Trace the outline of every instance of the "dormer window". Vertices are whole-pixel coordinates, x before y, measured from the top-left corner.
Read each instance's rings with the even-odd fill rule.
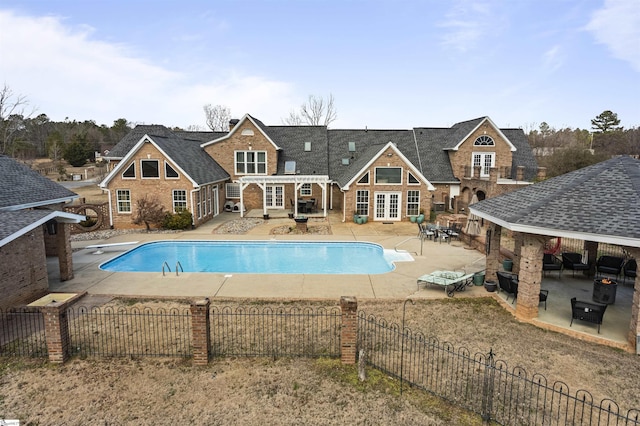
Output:
[[[494,140],[490,137],[486,135],[482,135],[475,140],[474,145],[475,146],[495,146],[495,144]]]

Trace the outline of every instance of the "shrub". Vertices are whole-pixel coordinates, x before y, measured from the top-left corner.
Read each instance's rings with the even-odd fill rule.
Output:
[[[177,230],[190,228],[192,224],[192,214],[188,210],[184,210],[176,213],[167,213],[164,218],[163,227],[167,229]]]

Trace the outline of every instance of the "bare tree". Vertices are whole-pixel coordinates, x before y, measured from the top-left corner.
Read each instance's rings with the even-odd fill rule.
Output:
[[[5,84],[0,91],[0,154],[13,154],[14,144],[18,135],[25,127],[24,121],[30,117],[35,111],[34,109],[27,111],[29,103],[25,95],[15,95],[10,87]]]
[[[309,95],[307,102],[301,105],[299,113],[292,111],[288,117],[283,119],[283,123],[289,125],[299,125],[303,124],[310,125],[321,125],[328,126],[337,119],[337,111],[335,105],[334,98],[331,93],[327,99],[313,95]]]
[[[137,200],[136,207],[137,207],[136,212],[132,221],[134,224],[139,225],[144,223],[148,232],[151,228],[151,224],[160,224],[164,219],[166,213],[163,207],[157,197],[149,197],[146,195],[141,199]]]
[[[229,122],[231,117],[231,113],[229,108],[225,106],[221,105],[217,105],[213,106],[210,104],[208,104],[203,107],[206,117],[206,123],[209,128],[213,131],[229,131]]]

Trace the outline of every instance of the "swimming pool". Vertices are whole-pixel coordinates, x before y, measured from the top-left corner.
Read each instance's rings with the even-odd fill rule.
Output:
[[[162,272],[164,261],[172,272],[179,262],[185,272],[297,274],[381,274],[395,270],[394,261],[413,260],[410,255],[385,249],[377,244],[366,242],[326,242],[274,241],[160,241],[147,243],[126,252],[100,265],[100,269],[107,271],[128,272]]]

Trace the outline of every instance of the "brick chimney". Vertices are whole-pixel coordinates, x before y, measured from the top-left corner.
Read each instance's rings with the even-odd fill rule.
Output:
[[[229,131],[230,131],[237,125],[240,120],[238,119],[230,119],[229,122]]]

